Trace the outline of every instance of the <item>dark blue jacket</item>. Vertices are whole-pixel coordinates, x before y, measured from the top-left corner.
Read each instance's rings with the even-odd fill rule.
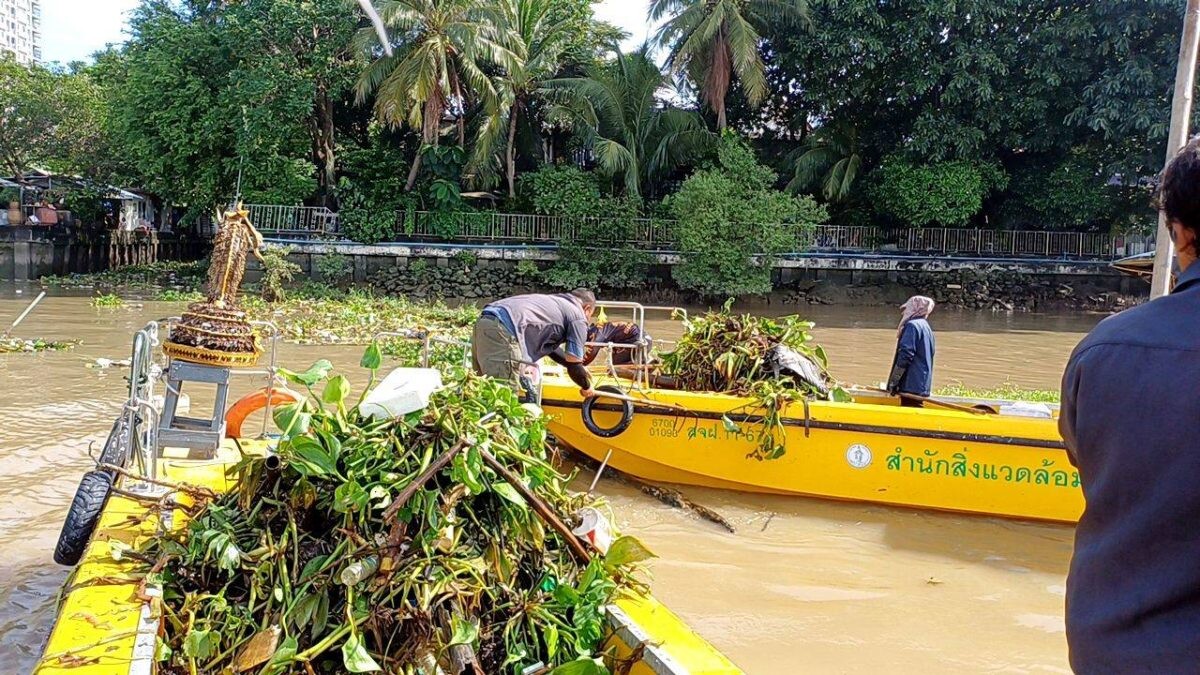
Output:
[[[1067,582],[1066,624],[1071,666],[1078,673],[1200,673],[1200,266],[1197,262],[1180,275],[1175,293],[1105,319],[1075,348],[1064,375],[1059,426],[1072,461],[1078,469],[1087,506],[1076,530],[1075,547]]]
[[[897,384],[900,392],[925,396],[929,396],[931,392],[935,342],[932,330],[927,320],[923,318],[909,320],[905,325],[898,340],[897,348],[893,363],[890,380],[892,380],[902,371]],[[896,384],[889,380],[889,385]]]

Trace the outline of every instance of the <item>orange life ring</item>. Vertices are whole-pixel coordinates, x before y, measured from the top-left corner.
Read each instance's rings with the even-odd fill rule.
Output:
[[[240,438],[242,424],[250,414],[267,406],[268,398],[268,391],[270,391],[270,404],[273,408],[284,404],[298,403],[302,400],[302,396],[286,388],[276,387],[269,389],[264,387],[241,398],[230,407],[225,416],[226,428],[226,438]]]

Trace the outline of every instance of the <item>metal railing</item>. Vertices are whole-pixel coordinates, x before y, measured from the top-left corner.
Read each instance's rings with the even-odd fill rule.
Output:
[[[248,210],[251,223],[265,236],[298,240],[337,238],[339,230],[338,214],[324,207],[291,206],[277,205],[247,204],[243,207]],[[201,218],[200,231],[207,234],[215,234],[216,225],[208,215]]]
[[[522,243],[557,243],[574,239],[589,228],[611,222],[616,223],[618,219],[601,216],[591,217],[571,217],[488,212],[446,213],[415,211],[403,218],[402,233],[411,237],[470,242]],[[657,219],[635,218],[622,221],[623,229],[629,234],[604,242],[610,244],[627,244],[652,249],[671,244],[670,232],[671,222]]]
[[[869,226],[820,225],[803,232],[799,252],[883,253],[1093,260],[1110,260],[1153,250],[1154,235],[1127,235],[1100,233],[960,228],[918,228],[894,229]],[[398,212],[394,241],[478,244],[555,244],[589,237],[595,227],[609,223],[617,224],[619,219],[602,216],[575,217],[489,212],[442,213],[425,211]],[[338,214],[321,207],[247,205],[254,225],[267,236],[286,239],[343,239],[338,228]],[[672,232],[674,220],[640,218],[622,219],[612,230],[626,233],[621,236],[591,243],[598,246],[627,245],[647,250],[678,251]]]

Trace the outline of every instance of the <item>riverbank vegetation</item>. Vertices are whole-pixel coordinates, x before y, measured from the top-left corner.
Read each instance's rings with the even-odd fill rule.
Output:
[[[50,351],[62,351],[72,349],[77,343],[73,341],[51,341],[40,339],[27,339],[8,337],[0,337],[0,354],[21,353],[30,353]]]
[[[981,399],[1024,401],[1050,403],[1059,403],[1062,393],[1058,390],[1044,390],[1021,387],[1011,382],[1007,381],[1003,384],[989,388],[973,388],[964,386],[960,381],[938,387],[933,396],[944,396]]]
[[[454,236],[464,222],[460,213],[489,210],[580,217],[550,280],[566,286],[598,278],[617,287],[640,282],[645,259],[629,251],[631,241],[685,243],[695,253],[679,273],[680,285],[720,296],[759,286],[760,257],[800,245],[792,234],[815,222],[913,227],[969,225],[1018,229],[1126,230],[1152,227],[1146,183],[1161,161],[1182,9],[1178,2],[1101,0],[1065,7],[1057,0],[946,3],[935,0],[792,0],[788,2],[655,0],[647,8],[661,28],[647,48],[618,50],[622,31],[595,18],[589,0],[518,0],[399,3],[385,14],[394,55],[388,57],[362,14],[342,0],[251,0],[235,3],[167,3],[145,0],[131,13],[129,40],[98,55],[95,64],[53,69],[0,65],[0,109],[19,111],[24,127],[4,126],[0,152],[11,173],[42,166],[150,190],[168,203],[192,205],[182,227],[239,191],[247,202],[320,205],[338,211],[343,234],[364,244],[404,235],[415,223],[397,212],[432,211],[428,234]],[[731,175],[753,181],[753,203],[771,207],[744,210],[748,186],[722,180],[723,151],[742,142],[765,171]],[[754,247],[745,233],[763,220],[788,225]],[[592,183],[558,179],[557,172],[585,174]]]

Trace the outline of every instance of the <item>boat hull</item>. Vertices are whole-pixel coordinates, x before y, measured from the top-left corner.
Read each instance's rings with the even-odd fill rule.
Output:
[[[113,541],[136,548],[154,536],[158,527],[176,530],[186,525],[178,510],[171,512],[175,517],[163,523],[145,502],[113,494],[108,501],[82,559],[66,583],[55,624],[33,675],[150,675],[156,671],[155,648],[162,613],[160,599],[142,585],[146,565],[134,561],[113,559]],[[741,674],[741,670],[650,595],[630,595],[617,598],[608,611],[610,633],[607,644],[619,658],[628,661],[631,675]],[[169,450],[159,464],[163,479],[226,492],[235,486],[226,471],[240,459],[239,448],[227,441],[215,460],[191,460],[183,450]],[[241,440],[241,451],[263,453],[267,445],[260,440]],[[121,485],[129,490],[128,480]]]
[[[590,432],[583,423],[578,388],[564,378],[551,376],[543,383],[543,408],[551,418],[551,431],[563,442],[590,457],[642,479],[752,492],[809,496],[939,510],[1072,523],[1078,520],[1084,504],[1078,476],[1066,453],[1055,420],[867,403],[796,402],[783,411],[782,428],[776,433],[786,452],[776,460],[754,458],[764,428],[760,410],[748,399],[718,394],[652,390],[636,393],[635,415],[625,432],[607,439]],[[597,405],[595,420],[601,427],[612,427],[621,415],[616,401]]]

